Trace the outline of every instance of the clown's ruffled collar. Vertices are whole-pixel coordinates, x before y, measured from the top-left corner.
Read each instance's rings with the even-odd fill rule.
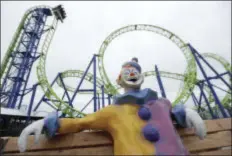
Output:
[[[121,95],[116,95],[114,98],[114,102],[112,103],[117,104],[135,104],[142,105],[148,102],[148,101],[155,100],[158,98],[157,94],[158,93],[148,88],[140,90],[132,90],[125,93]]]

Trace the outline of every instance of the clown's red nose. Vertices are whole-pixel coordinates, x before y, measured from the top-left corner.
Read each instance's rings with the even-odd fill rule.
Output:
[[[134,73],[130,73],[130,76],[135,76],[135,74]]]

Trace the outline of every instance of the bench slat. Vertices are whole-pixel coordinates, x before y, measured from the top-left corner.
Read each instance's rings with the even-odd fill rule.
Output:
[[[227,146],[231,146],[231,131],[223,131],[219,132],[213,133],[208,134],[206,138],[204,140],[200,140],[199,138],[194,136],[184,137],[182,140],[187,149],[192,153],[193,153],[205,150],[213,149]]]
[[[224,119],[209,120],[205,120],[206,127],[207,129],[207,133],[211,133],[221,131],[231,130],[232,128],[231,124],[231,120],[232,118],[222,118]],[[192,129],[188,130],[184,129],[178,129],[178,133],[179,133],[181,137],[184,136],[194,135],[194,130]]]
[[[230,149],[225,149],[223,150],[215,150],[204,152],[198,153],[198,155],[206,155],[210,156],[215,155],[219,156],[222,155],[220,156],[224,155],[222,156],[227,155],[232,155],[232,150]]]
[[[113,155],[113,147],[111,146],[102,146],[98,147],[95,147],[81,148],[65,150],[60,150],[58,149],[54,151],[55,150],[49,151],[42,151],[32,152],[16,153],[7,153],[4,155],[54,155],[52,156],[57,155]]]
[[[28,139],[28,144],[27,151],[38,150],[51,149],[55,150],[56,149],[61,149],[79,147],[84,147],[106,145],[112,145],[112,139],[110,135],[108,133],[104,132],[97,132],[93,133],[89,132],[83,132],[79,133],[69,134],[63,135],[59,135],[51,139],[50,140],[46,139],[44,135],[42,135],[38,144],[34,144],[34,137],[30,136]],[[4,149],[4,152],[18,152],[17,139],[16,137],[13,137],[8,140],[7,144]]]

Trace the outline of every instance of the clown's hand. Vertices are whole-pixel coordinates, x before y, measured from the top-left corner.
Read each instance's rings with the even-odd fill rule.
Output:
[[[186,116],[186,124],[187,128],[194,128],[195,132],[195,133],[200,139],[204,139],[206,135],[206,127],[204,122],[200,116],[197,112],[191,109],[187,108],[185,108]]]
[[[49,138],[53,137],[55,134],[59,126],[59,121],[58,123],[59,116],[62,114],[59,112],[54,112],[50,114],[45,118],[40,120],[38,120],[29,125],[25,128],[23,130],[20,135],[18,139],[18,147],[20,152],[24,152],[26,150],[27,144],[27,140],[30,134],[34,133],[35,137],[34,142],[37,143],[39,142],[39,139],[43,129],[44,128],[46,136]]]
[[[24,152],[26,149],[28,136],[32,133],[36,134],[35,135],[35,143],[38,143],[40,134],[41,134],[42,130],[44,126],[44,119],[43,119],[36,121],[31,124],[25,128],[24,129],[20,135],[18,139],[18,147],[20,152]]]
[[[172,115],[177,123],[178,124],[182,127],[187,128],[194,128],[195,132],[196,135],[199,136],[200,139],[204,139],[204,138],[206,135],[206,127],[204,122],[200,116],[197,112],[189,108],[187,108],[182,104],[177,104],[179,105],[175,105],[172,109]]]

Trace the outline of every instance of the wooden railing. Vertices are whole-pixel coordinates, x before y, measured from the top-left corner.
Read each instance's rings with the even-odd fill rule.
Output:
[[[46,139],[45,136],[41,136],[40,142],[35,145],[34,142],[34,137],[32,136],[29,137],[27,151],[23,153],[19,153],[17,145],[17,137],[7,137],[3,138],[5,143],[1,154],[8,155],[113,155],[112,137],[106,132],[99,131],[97,132],[85,132],[70,134],[63,135],[59,135],[49,140]],[[193,130],[187,131],[183,129],[177,129],[180,135],[184,144],[191,154],[200,155],[231,155],[231,148],[232,144],[231,135],[232,130],[231,125],[231,117],[226,119],[208,120],[205,121],[207,128],[207,135],[205,139],[201,140],[194,134]]]

